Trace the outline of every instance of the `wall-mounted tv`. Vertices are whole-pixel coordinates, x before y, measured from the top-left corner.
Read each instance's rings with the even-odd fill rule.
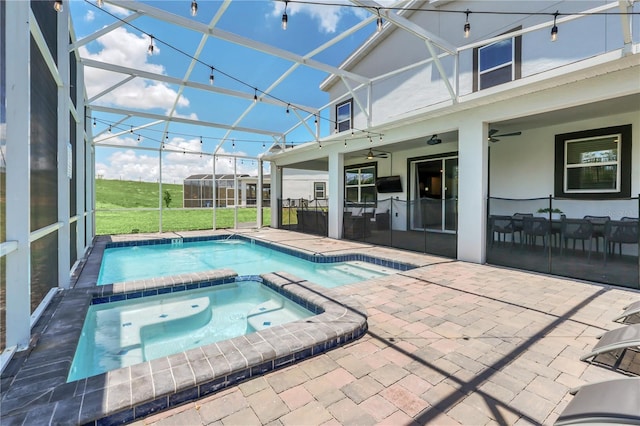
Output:
[[[403,191],[400,176],[396,175],[397,176],[393,176],[379,177],[376,181],[376,188],[378,193],[399,193]]]

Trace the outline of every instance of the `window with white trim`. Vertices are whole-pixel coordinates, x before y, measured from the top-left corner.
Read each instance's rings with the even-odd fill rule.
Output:
[[[314,182],[314,198],[317,199],[325,199],[326,197],[326,182]]]
[[[350,99],[336,106],[336,131],[339,132],[347,131],[352,129],[353,111],[353,101],[354,100]]]
[[[473,56],[473,68],[474,74],[473,87],[473,91],[485,89],[515,80],[520,79],[521,75],[522,35],[505,39],[474,49]],[[518,30],[518,27],[512,31]]]
[[[564,189],[565,193],[600,192],[619,192],[621,176],[620,158],[621,134],[612,134],[589,138],[569,140],[565,140]]]
[[[377,195],[375,184],[376,178],[376,169],[375,165],[362,165],[364,166],[352,167],[345,169],[345,199],[346,203],[355,204],[368,203],[376,203]]]

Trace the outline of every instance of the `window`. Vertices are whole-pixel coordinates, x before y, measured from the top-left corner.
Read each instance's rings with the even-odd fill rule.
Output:
[[[515,80],[521,78],[521,36],[517,36],[474,49],[474,75],[473,90],[477,91]]]
[[[345,169],[345,202],[350,204],[371,203],[376,203],[376,189],[375,185],[376,177],[376,169],[375,165],[365,165],[361,166],[356,166]]]
[[[326,182],[314,182],[314,198],[317,199],[325,199],[326,197]]]
[[[555,187],[557,196],[580,198],[609,198],[630,197],[631,163],[631,125],[565,134],[556,136],[556,166]]]
[[[337,132],[341,132],[352,129],[353,111],[352,106],[353,100],[351,99],[336,106],[336,128]]]

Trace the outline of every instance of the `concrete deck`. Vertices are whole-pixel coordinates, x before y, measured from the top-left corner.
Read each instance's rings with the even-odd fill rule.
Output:
[[[578,361],[596,342],[596,336],[621,325],[611,321],[629,303],[640,299],[638,291],[462,262],[404,251],[277,230],[239,230],[252,237],[311,252],[326,254],[361,253],[424,266],[389,276],[333,289],[341,296],[352,298],[367,310],[368,332],[360,339],[293,365],[241,383],[193,402],[139,420],[134,424],[180,425],[217,424],[392,424],[552,424],[571,398],[569,389],[579,385],[625,376],[619,369]],[[96,266],[90,258],[82,271],[83,281],[93,276]],[[116,241],[159,237],[139,234],[112,238]],[[637,371],[637,366],[623,363],[625,371]],[[65,419],[64,413],[57,412],[56,419]],[[204,233],[179,233],[185,237]]]

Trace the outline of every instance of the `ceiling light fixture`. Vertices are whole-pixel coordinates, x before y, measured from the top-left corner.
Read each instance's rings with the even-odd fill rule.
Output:
[[[378,33],[382,31],[383,25],[383,20],[381,16],[380,15],[380,10],[381,9],[377,8],[378,16],[376,26],[376,30]]]
[[[154,51],[154,47],[153,42],[154,38],[153,35],[150,35],[150,43],[148,49],[148,55],[153,55]]]
[[[370,148],[367,154],[367,159],[370,160],[374,158],[374,155],[371,149]]]
[[[436,145],[442,143],[442,140],[438,138],[437,139],[437,134],[434,134],[427,142],[428,145]]]
[[[62,0],[55,0],[53,6],[54,10],[57,12],[62,12],[63,10],[63,4]]]
[[[471,28],[470,24],[468,20],[469,15],[471,12],[468,8],[465,12],[466,16],[466,19],[464,27],[464,38],[468,38],[470,34],[470,28]]]
[[[288,23],[288,17],[286,12],[287,10],[287,6],[288,2],[286,0],[284,10],[282,17],[282,29],[285,30],[287,29]]]
[[[198,8],[197,1],[193,0],[191,3],[191,15],[195,17],[197,14]]]
[[[556,21],[559,14],[559,10],[554,13],[554,21],[553,26],[551,30],[551,41],[554,42],[557,40],[558,30],[558,28],[556,24]]]

